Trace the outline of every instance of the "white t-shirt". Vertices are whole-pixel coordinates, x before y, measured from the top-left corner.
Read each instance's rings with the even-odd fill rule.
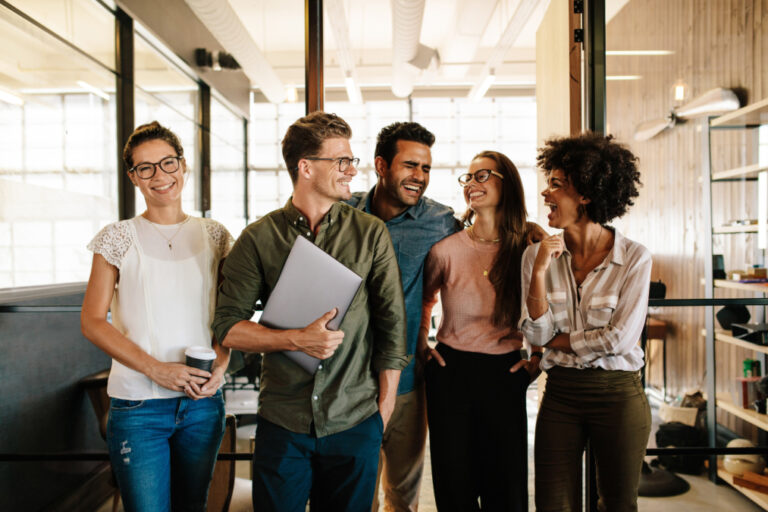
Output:
[[[211,324],[215,305],[217,274],[219,263],[229,252],[234,240],[224,226],[210,219],[189,217],[181,223],[173,225],[158,225],[139,216],[110,224],[101,230],[88,245],[88,249],[103,256],[108,262],[119,269],[119,281],[116,286],[111,306],[112,320],[114,327],[156,359],[163,362],[184,362],[184,350],[190,346],[210,347],[212,338]],[[107,390],[110,397],[132,400],[179,397],[184,393],[163,388],[144,375],[125,366],[113,359]]]

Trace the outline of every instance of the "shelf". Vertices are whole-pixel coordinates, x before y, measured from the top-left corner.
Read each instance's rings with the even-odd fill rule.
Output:
[[[756,178],[759,172],[768,170],[768,165],[754,164],[752,165],[746,166],[713,173],[711,179],[715,181],[738,177],[751,178]]]
[[[726,127],[737,127],[752,126],[768,124],[768,97],[764,100],[751,104],[732,112],[716,117],[710,121],[711,128]]]
[[[745,233],[754,233],[758,232],[758,224],[750,224],[748,225],[743,225],[723,226],[717,227],[712,230],[714,234],[722,234]]]
[[[768,346],[758,345],[732,336],[727,333],[727,331],[717,331],[715,334],[715,340],[744,348],[750,350],[763,353],[768,354]]]
[[[745,409],[739,405],[735,404],[731,401],[730,396],[726,394],[717,394],[718,399],[717,400],[716,407],[722,409],[763,430],[768,430],[768,414],[762,414],[750,409]]]
[[[720,478],[726,482],[736,490],[743,494],[759,506],[768,511],[768,494],[766,494],[750,489],[734,484],[734,476],[721,468],[718,468],[717,473]]]
[[[768,293],[768,283],[743,283],[732,280],[717,279],[713,281],[716,288],[723,288],[762,293]]]

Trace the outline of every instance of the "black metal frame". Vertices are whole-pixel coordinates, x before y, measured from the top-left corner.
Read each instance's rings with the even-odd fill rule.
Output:
[[[708,418],[710,434],[708,447],[648,448],[645,455],[706,455],[716,459],[716,455],[735,454],[755,454],[768,455],[768,446],[759,446],[752,448],[734,448],[716,447],[716,417],[714,411],[715,399],[709,398],[706,403],[713,406],[713,411]],[[689,298],[687,299],[650,299],[648,303],[649,307],[705,307],[710,309],[715,306],[734,305],[755,305],[768,307],[768,298]],[[67,453],[0,453],[0,461],[22,462],[54,460],[107,460],[107,453],[91,453],[87,452]],[[81,305],[18,305],[0,304],[0,313],[80,312]],[[250,460],[251,453],[224,453],[219,455],[219,460]],[[596,494],[587,495],[587,511],[597,506]],[[714,374],[707,374],[707,382],[714,385]],[[709,397],[714,397],[714,391],[710,391],[708,386]]]
[[[135,216],[135,188],[124,168],[122,153],[123,148],[134,128],[135,123],[134,112],[134,40],[133,19],[126,13],[118,8],[115,14],[115,35],[116,39],[115,46],[117,70],[116,83],[117,152],[118,216],[120,220],[128,219]]]

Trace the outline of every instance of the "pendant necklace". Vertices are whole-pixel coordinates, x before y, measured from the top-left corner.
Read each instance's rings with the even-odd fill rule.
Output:
[[[601,226],[601,229],[597,239],[591,251],[583,262],[581,267],[577,267],[572,257],[572,268],[578,272],[582,270],[591,259],[595,252],[599,244],[599,241],[602,235],[603,230]]]
[[[474,228],[474,224],[468,228],[468,233],[470,237],[474,244],[476,240],[481,242],[488,243],[500,243],[500,237],[492,240],[487,240],[476,236],[473,229]],[[487,277],[489,273],[489,269],[483,268],[483,276]]]
[[[191,218],[188,214],[185,219],[180,223],[178,228],[174,234],[169,238],[165,236],[162,232],[155,224],[144,217],[145,219],[158,233],[167,242],[169,250],[172,251],[173,247],[172,246],[172,241],[179,233],[183,227],[189,220]]]

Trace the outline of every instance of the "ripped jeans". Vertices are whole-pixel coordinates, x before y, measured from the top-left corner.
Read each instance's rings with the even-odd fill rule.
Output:
[[[186,397],[165,399],[127,400],[112,398],[107,431],[107,440],[111,462],[126,512],[205,511],[208,491],[219,447],[224,431],[224,404],[222,394],[219,390],[214,396],[194,401]]]

